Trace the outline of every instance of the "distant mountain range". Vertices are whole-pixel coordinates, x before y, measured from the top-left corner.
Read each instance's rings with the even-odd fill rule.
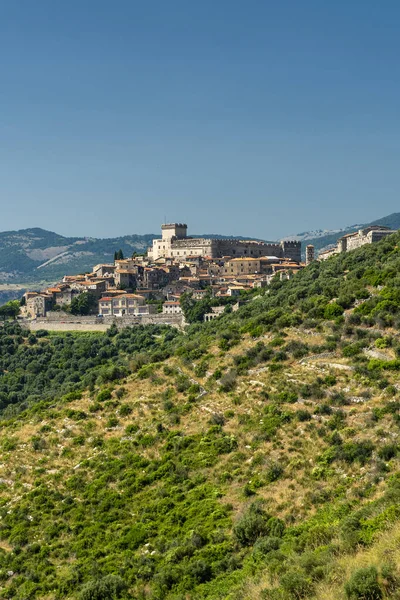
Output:
[[[0,283],[16,284],[22,282],[26,284],[44,281],[55,281],[67,274],[81,273],[89,271],[97,263],[113,261],[114,251],[121,249],[126,257],[135,252],[143,253],[158,235],[152,233],[141,235],[134,234],[115,238],[100,239],[94,238],[67,237],[39,228],[31,228],[22,230],[5,232],[0,233]],[[345,234],[367,225],[374,224],[383,225],[396,229],[400,229],[400,213],[395,213],[367,224],[353,225],[340,230],[323,230],[304,232],[286,239],[298,239],[305,243],[313,243],[318,251],[336,242],[338,238]],[[203,234],[204,237],[213,237],[226,238],[233,237],[214,234]],[[235,236],[241,239],[249,239],[249,237]]]

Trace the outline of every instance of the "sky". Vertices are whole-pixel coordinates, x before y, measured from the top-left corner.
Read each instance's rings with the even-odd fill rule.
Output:
[[[190,233],[216,233],[274,239],[300,232],[367,222],[399,210],[400,159],[400,3],[396,0],[272,0],[67,0],[2,0],[0,8],[0,231],[39,226],[69,236],[111,237],[133,233],[158,233],[161,222],[187,222]]]

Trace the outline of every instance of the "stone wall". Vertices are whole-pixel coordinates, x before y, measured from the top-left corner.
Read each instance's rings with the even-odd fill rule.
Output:
[[[273,256],[280,258],[287,258],[299,262],[301,261],[301,242],[295,241],[283,241],[279,243],[268,243],[264,242],[229,239],[188,238],[180,240],[173,240],[171,247],[171,256],[179,260],[191,255],[202,256],[209,256],[213,258],[219,258],[224,256],[241,257],[250,257]]]
[[[165,324],[180,328],[184,326],[185,322],[182,314],[169,315],[163,314],[151,314],[132,316],[134,315],[126,315],[122,317],[118,317],[110,316],[101,318],[94,316],[75,316],[62,314],[57,313],[48,313],[48,317],[42,317],[32,320],[21,321],[21,325],[33,331],[41,329],[52,331],[105,331],[114,323],[120,328],[137,325],[158,324]]]

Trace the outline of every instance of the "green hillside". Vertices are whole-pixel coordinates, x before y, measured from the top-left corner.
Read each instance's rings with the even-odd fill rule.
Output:
[[[381,242],[310,266],[285,283],[276,281],[264,292],[253,292],[240,310],[209,323],[194,323],[183,332],[154,326],[120,330],[112,328],[105,334],[31,334],[10,321],[0,331],[0,448],[0,597],[8,599],[138,599],[323,600],[400,598],[400,478],[399,474],[400,376],[400,233]]]
[[[38,228],[0,233],[0,282],[22,282],[27,283],[42,280],[56,280],[67,274],[72,274],[89,271],[96,263],[112,261],[115,250],[122,249],[125,255],[130,256],[134,252],[144,252],[156,236],[152,234],[140,235],[131,235],[115,238],[104,239],[84,238],[69,238]]]

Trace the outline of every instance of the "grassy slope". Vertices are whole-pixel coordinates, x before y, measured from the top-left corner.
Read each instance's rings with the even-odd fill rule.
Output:
[[[109,572],[122,577],[134,598],[296,598],[345,599],[344,584],[358,566],[389,565],[390,577],[380,575],[380,587],[387,596],[396,599],[399,531],[398,382],[396,360],[399,345],[397,311],[376,308],[384,284],[397,289],[398,239],[392,240],[313,267],[277,289],[271,297],[256,299],[239,313],[202,327],[193,326],[189,335],[174,341],[174,355],[162,362],[144,366],[132,356],[131,373],[125,379],[84,393],[81,399],[66,397],[39,405],[1,423],[0,442],[2,446],[0,532],[2,597],[12,598],[86,598],[85,585],[92,586]],[[364,311],[364,322],[350,322],[354,309],[363,299],[353,301],[344,318],[326,319],[326,302],[331,298],[367,285],[376,313]],[[52,339],[36,340],[36,344],[52,343]],[[384,363],[369,362],[375,355]]]

